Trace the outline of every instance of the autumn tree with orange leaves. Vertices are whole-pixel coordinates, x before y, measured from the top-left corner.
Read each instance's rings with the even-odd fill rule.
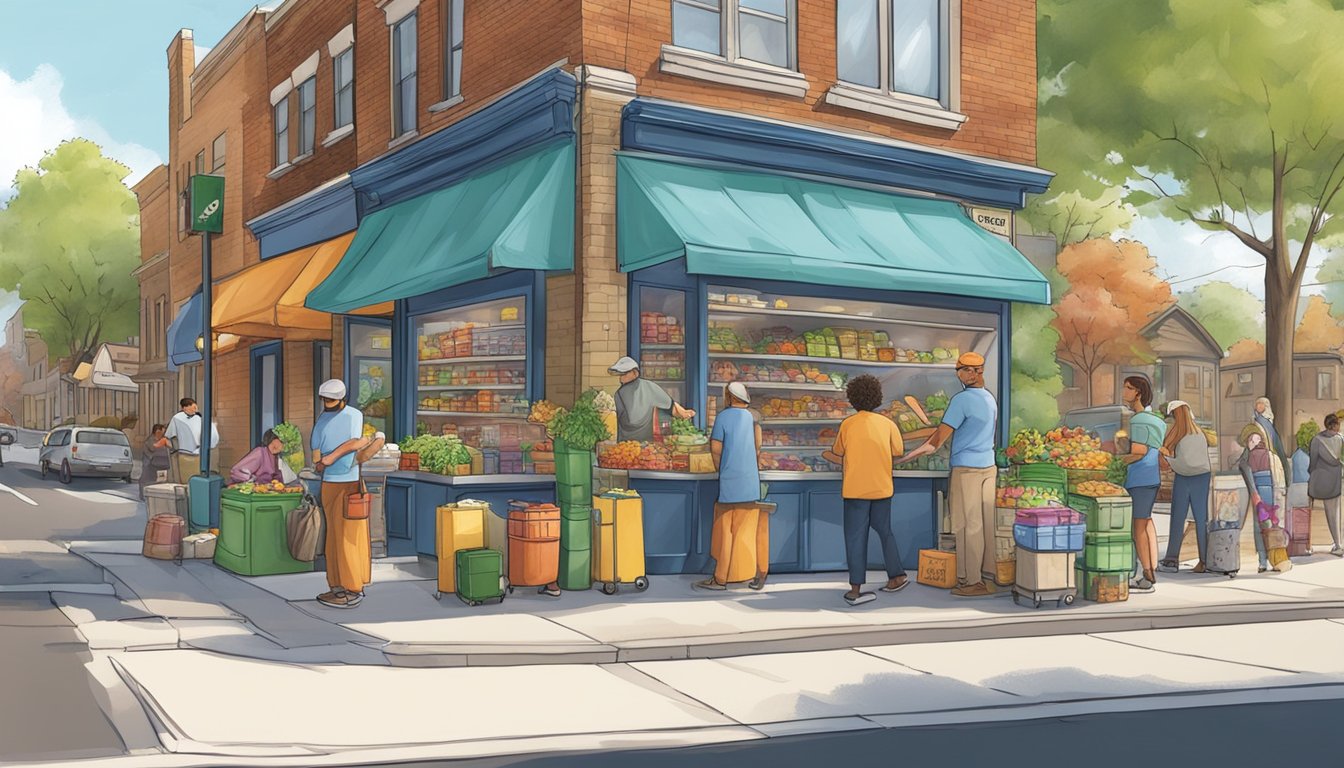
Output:
[[[1094,405],[1093,376],[1106,366],[1118,366],[1151,357],[1151,350],[1139,331],[1155,316],[1175,302],[1170,286],[1155,274],[1156,262],[1143,244],[1134,241],[1089,240],[1066,247],[1059,255],[1057,267],[1070,284],[1070,289],[1060,300],[1054,325],[1060,336],[1058,357],[1073,366],[1086,377],[1088,406]]]

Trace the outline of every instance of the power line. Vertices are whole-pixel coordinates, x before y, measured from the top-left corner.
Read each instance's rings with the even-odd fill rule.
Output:
[[[1177,280],[1167,281],[1171,284],[1186,282],[1214,275],[1225,270],[1235,268],[1250,269],[1263,268],[1264,264],[1256,264],[1252,265],[1228,265],[1212,271],[1202,274]]]

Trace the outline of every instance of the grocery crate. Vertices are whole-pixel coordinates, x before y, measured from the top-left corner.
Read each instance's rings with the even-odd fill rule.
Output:
[[[1040,526],[1071,525],[1083,523],[1081,513],[1067,507],[1044,507],[1017,509],[1013,525]]]
[[[1082,523],[1069,525],[1033,526],[1014,524],[1014,539],[1018,547],[1037,552],[1076,552],[1083,549],[1085,528]]]
[[[1107,481],[1108,471],[1104,469],[1084,469],[1066,468],[1067,486],[1068,493],[1076,493],[1078,485],[1085,482],[1092,481]]]
[[[1130,533],[1085,533],[1084,552],[1082,562],[1087,569],[1097,571],[1109,571],[1128,570],[1132,568],[1134,552],[1132,539]]]
[[[1035,463],[1021,465],[1017,471],[1017,478],[1020,484],[1043,487],[1050,487],[1058,489],[1062,494],[1067,485],[1067,473],[1065,469],[1053,463]]]
[[[1076,564],[1076,576],[1079,589],[1085,599],[1101,603],[1120,602],[1127,600],[1129,592],[1129,580],[1131,573],[1129,569],[1113,571],[1095,571],[1084,568],[1082,562]]]
[[[1067,498],[1068,506],[1082,513],[1085,517],[1086,531],[1096,533],[1125,532],[1132,530],[1132,500],[1127,496],[1089,497],[1070,494]]]

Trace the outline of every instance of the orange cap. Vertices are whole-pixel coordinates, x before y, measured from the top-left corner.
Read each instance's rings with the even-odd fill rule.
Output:
[[[980,354],[973,352],[965,352],[957,359],[957,367],[974,366],[983,366],[985,363],[985,358]]]

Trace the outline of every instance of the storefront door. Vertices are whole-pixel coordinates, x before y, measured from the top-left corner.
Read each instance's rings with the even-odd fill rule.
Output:
[[[282,350],[280,341],[252,346],[251,351],[251,445],[258,445],[264,432],[283,422],[282,402],[283,383],[282,368]]]

